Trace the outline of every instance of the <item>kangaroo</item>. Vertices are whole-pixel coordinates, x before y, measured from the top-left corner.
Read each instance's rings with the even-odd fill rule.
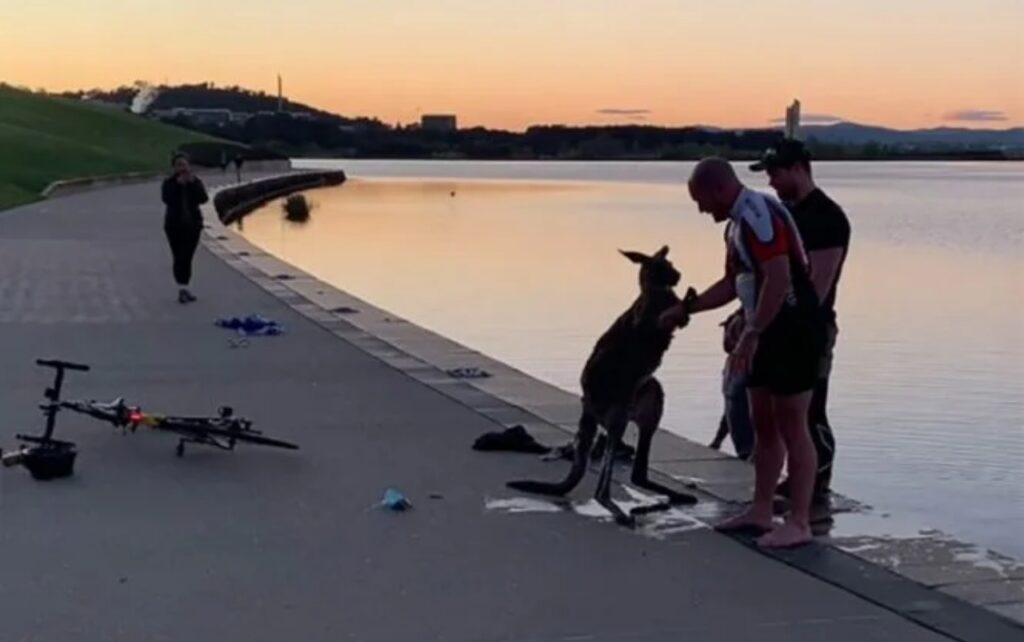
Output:
[[[667,258],[669,248],[664,246],[652,256],[630,251],[620,251],[627,259],[639,265],[640,295],[598,340],[582,371],[582,411],[574,444],[572,468],[562,482],[518,481],[507,482],[508,487],[529,493],[562,496],[573,490],[583,478],[592,446],[599,427],[603,427],[608,437],[594,498],[615,517],[616,523],[631,527],[635,524],[635,515],[655,508],[634,509],[633,514],[626,514],[609,496],[616,452],[629,421],[637,423],[639,433],[631,479],[633,485],[667,496],[670,504],[691,504],[697,501],[694,496],[672,490],[649,479],[648,472],[650,447],[664,409],[664,390],[654,375],[673,339],[673,331],[660,329],[659,314],[680,301],[673,289],[682,277]],[[693,288],[688,288],[685,301],[691,301],[697,296]]]

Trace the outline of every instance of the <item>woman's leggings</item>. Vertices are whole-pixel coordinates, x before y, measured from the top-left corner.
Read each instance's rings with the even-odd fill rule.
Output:
[[[192,272],[192,261],[197,248],[201,232],[201,227],[186,227],[166,226],[165,231],[173,256],[173,273],[176,283],[183,287],[188,286],[191,280]]]

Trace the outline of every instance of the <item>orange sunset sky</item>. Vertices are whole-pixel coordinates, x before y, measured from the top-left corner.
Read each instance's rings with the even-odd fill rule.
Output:
[[[817,115],[904,128],[943,125],[1001,127],[1024,125],[1024,0],[832,0],[718,1],[666,0],[374,0],[247,0],[42,0],[35,2],[0,1],[0,82],[53,90],[110,87],[141,80],[158,83],[212,82],[274,92],[277,72],[282,73],[288,98],[347,115],[376,116],[388,122],[409,122],[428,112],[457,113],[461,124],[520,129],[535,123],[603,124],[631,122],[672,125],[766,126],[794,97],[802,100],[805,124]]]

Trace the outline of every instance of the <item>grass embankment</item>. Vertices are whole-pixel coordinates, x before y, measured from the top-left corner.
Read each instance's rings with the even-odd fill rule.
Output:
[[[217,140],[210,137],[165,125],[119,110],[29,93],[0,85],[0,210],[39,199],[42,190],[53,181],[77,177],[98,176],[129,172],[161,170],[168,167],[170,154],[182,144]]]

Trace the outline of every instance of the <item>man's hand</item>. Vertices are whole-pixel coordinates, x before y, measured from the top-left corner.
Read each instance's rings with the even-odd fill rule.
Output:
[[[731,352],[727,364],[727,370],[731,373],[739,375],[745,375],[749,373],[752,367],[752,363],[757,350],[759,339],[759,334],[747,328],[740,337],[735,347]]]
[[[661,314],[659,318],[659,327],[663,330],[667,331],[672,329],[685,327],[688,323],[689,319],[689,313],[685,303],[680,303],[668,309]]]
[[[741,309],[729,317],[722,325],[724,326],[723,339],[723,348],[726,353],[731,353],[735,348],[743,330],[745,325],[745,318]]]
[[[698,295],[695,288],[689,287],[683,299],[679,303],[663,312],[659,318],[658,324],[661,329],[666,331],[675,328],[682,328],[688,325],[692,311],[698,299]]]
[[[688,312],[692,314],[694,306],[698,303],[699,296],[697,292],[693,287],[689,287],[686,292],[682,301],[682,304]]]

